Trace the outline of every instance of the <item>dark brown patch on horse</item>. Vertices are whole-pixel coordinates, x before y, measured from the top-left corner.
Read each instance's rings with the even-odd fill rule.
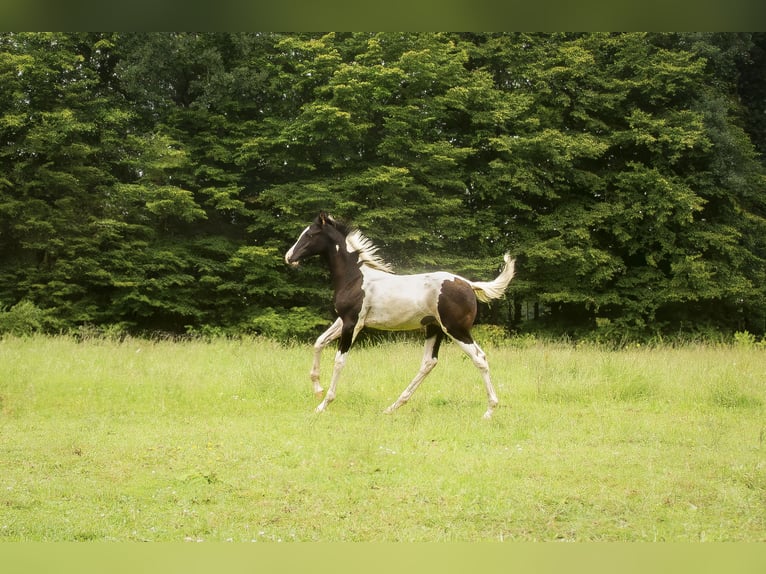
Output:
[[[448,333],[457,340],[468,344],[473,343],[470,331],[477,314],[477,306],[476,297],[472,288],[466,281],[456,278],[453,281],[443,281],[438,301],[438,310],[441,321]]]

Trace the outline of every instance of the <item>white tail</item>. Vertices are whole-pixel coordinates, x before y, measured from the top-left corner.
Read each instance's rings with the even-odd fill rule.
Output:
[[[502,297],[507,287],[514,276],[515,270],[515,260],[511,258],[510,254],[506,253],[504,256],[505,265],[502,271],[498,277],[492,281],[488,282],[477,281],[470,284],[476,295],[479,300],[485,302]]]

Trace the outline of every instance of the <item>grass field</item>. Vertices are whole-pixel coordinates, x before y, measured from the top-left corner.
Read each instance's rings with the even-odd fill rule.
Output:
[[[538,344],[486,348],[501,404],[491,421],[481,420],[487,400],[477,371],[453,344],[444,346],[438,366],[409,403],[392,415],[381,414],[416,372],[422,351],[417,343],[395,342],[357,348],[350,354],[336,400],[325,414],[317,415],[309,381],[310,345],[284,346],[263,340],[198,342],[92,341],[42,337],[0,340],[0,541],[146,540],[151,541],[529,541],[533,540],[718,541],[766,541],[766,351],[759,347],[702,346],[611,351],[590,347]],[[333,352],[327,350],[323,364],[325,382],[331,370]]]

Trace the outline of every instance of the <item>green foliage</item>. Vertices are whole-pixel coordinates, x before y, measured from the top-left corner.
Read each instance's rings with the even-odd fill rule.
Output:
[[[612,340],[645,340],[682,333],[766,331],[766,177],[763,160],[763,82],[758,73],[763,58],[764,34],[568,34],[332,33],[328,34],[218,33],[2,33],[0,45],[0,305],[31,301],[62,329],[115,325],[135,332],[212,330],[267,333],[281,338],[308,337],[332,318],[325,270],[311,262],[298,273],[284,268],[281,255],[318,210],[323,209],[362,228],[400,272],[445,268],[482,280],[496,272],[501,253],[510,250],[520,260],[506,310],[488,309],[490,320],[508,330]],[[518,312],[524,305],[540,309],[533,319]]]
[[[477,324],[472,330],[472,334],[476,341],[484,348],[489,348],[502,347],[509,343],[509,339],[508,334],[504,328],[500,326],[491,324]]]
[[[733,334],[733,339],[735,346],[746,349],[757,348],[766,348],[766,338],[762,338],[759,342],[755,335],[747,331],[738,331]]]
[[[48,312],[39,308],[30,301],[21,301],[9,309],[0,309],[0,335],[27,336],[36,333],[49,331],[53,323]]]
[[[247,333],[264,334],[280,341],[285,342],[296,339],[304,340],[316,334],[322,327],[327,328],[327,321],[325,317],[318,315],[308,308],[292,307],[287,314],[273,308],[264,309],[241,323],[238,327]]]

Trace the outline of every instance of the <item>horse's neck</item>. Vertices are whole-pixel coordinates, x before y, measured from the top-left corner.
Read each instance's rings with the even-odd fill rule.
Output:
[[[336,293],[347,286],[351,282],[361,279],[361,272],[358,263],[358,257],[356,253],[349,253],[343,248],[337,249],[333,247],[326,255],[326,257],[330,272],[332,285]]]

